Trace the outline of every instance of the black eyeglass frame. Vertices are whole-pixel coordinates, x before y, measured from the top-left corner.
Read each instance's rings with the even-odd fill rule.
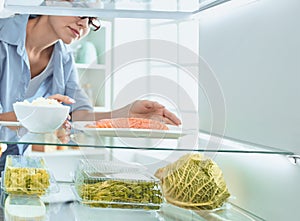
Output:
[[[90,27],[93,31],[97,31],[101,28],[101,24],[100,20],[96,17],[92,17],[84,16],[79,18],[83,19],[88,18],[88,23]]]

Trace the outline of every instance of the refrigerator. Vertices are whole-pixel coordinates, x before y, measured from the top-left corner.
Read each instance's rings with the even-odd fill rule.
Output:
[[[78,44],[73,44],[75,59],[84,45],[92,43],[97,56],[83,61],[78,61],[77,66],[80,82],[90,96],[96,110],[104,111],[120,107],[135,99],[153,99],[163,103],[181,117],[183,130],[192,132],[178,140],[163,140],[157,141],[126,139],[116,142],[129,147],[147,144],[168,147],[186,147],[191,151],[200,152],[214,160],[221,168],[230,193],[230,207],[219,217],[217,213],[209,216],[190,216],[188,210],[171,211],[172,216],[168,220],[266,220],[270,221],[297,220],[300,215],[298,201],[300,194],[297,182],[300,181],[300,150],[300,104],[299,81],[300,21],[299,16],[300,4],[298,0],[170,0],[166,1],[148,0],[116,0],[48,1],[34,0],[30,1],[4,0],[1,17],[6,17],[18,13],[82,16],[93,16],[101,18],[103,27],[99,33],[90,35]],[[157,168],[176,159],[186,151],[177,151],[165,152],[158,149],[153,151],[137,150],[119,150],[111,149],[108,156],[119,159],[125,159],[145,164],[153,174]],[[68,216],[61,211],[61,217]]]

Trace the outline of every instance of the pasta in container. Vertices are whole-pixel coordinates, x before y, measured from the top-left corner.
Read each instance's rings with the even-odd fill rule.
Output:
[[[2,184],[2,188],[9,194],[30,195],[36,195],[40,196],[50,192],[58,191],[58,187],[54,179],[51,175],[46,166],[43,158],[39,157],[34,157],[14,155],[7,155],[6,161]]]
[[[160,186],[160,181],[138,165],[125,164],[117,162],[111,161],[81,160],[75,175],[75,192],[81,203],[93,207],[113,208],[130,209],[158,210],[163,202],[163,198]]]

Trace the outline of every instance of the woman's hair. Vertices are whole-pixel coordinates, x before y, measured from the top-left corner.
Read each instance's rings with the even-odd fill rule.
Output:
[[[29,17],[29,19],[31,19],[41,16],[41,15],[30,14]]]

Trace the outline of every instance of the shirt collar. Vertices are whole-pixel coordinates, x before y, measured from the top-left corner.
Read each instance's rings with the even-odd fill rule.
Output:
[[[72,53],[72,50],[70,46],[65,44],[65,43],[62,42],[62,40],[58,40],[55,45],[54,50],[53,54],[54,53],[59,53],[62,57],[62,59],[66,62],[69,58],[69,53]]]
[[[14,45],[24,45],[25,40],[26,36],[26,28],[28,21],[29,15],[24,14],[26,15],[16,15],[3,20],[3,21],[6,20],[6,22],[2,22],[0,19],[0,40],[8,43]]]

